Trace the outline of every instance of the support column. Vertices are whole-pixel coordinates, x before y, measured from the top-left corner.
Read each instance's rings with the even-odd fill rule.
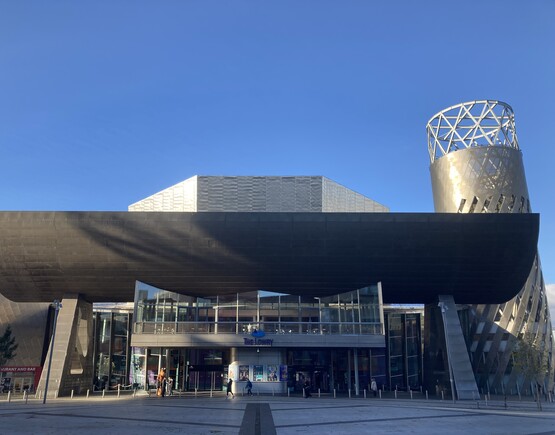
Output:
[[[347,391],[351,390],[352,385],[351,384],[351,361],[352,363],[351,354],[351,350],[349,349],[347,349],[348,360],[347,371],[347,380],[346,384],[347,388]]]
[[[355,395],[359,397],[360,392],[359,383],[359,379],[358,358],[358,349],[354,347],[353,351],[354,355],[354,364],[355,384]]]
[[[463,334],[455,303],[453,297],[449,295],[440,295],[439,298],[438,310],[440,311],[444,340],[444,358],[449,376],[449,384],[453,400],[458,396],[459,399],[474,399],[479,397],[479,393]]]
[[[190,353],[188,348],[184,348],[184,359],[185,369],[184,374],[182,391],[188,391],[189,389],[189,373],[190,357]]]
[[[379,312],[381,328],[381,332],[380,333],[385,336],[385,322],[383,306],[382,288],[382,284],[381,281],[377,283],[378,294]]]
[[[149,347],[145,348],[145,360],[143,369],[144,371],[144,391],[149,392],[150,387],[149,383],[148,372],[148,360],[150,351]]]
[[[331,352],[330,363],[331,361],[330,370],[330,375],[331,373],[330,380],[330,391],[332,392],[335,390],[336,386],[335,366],[334,362],[336,358],[336,350],[332,348]]]
[[[71,395],[72,389],[76,395],[91,388],[94,368],[93,363],[93,315],[92,304],[81,299],[78,294],[67,294],[62,300],[60,309],[57,318],[54,347],[51,340],[46,360],[39,383],[38,389],[45,391],[47,373],[50,373],[48,389],[49,397],[54,397],[57,391],[59,396]],[[49,361],[51,361],[51,366],[49,371]]]

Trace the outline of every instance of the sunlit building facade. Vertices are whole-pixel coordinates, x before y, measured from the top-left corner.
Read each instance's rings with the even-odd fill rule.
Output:
[[[9,317],[0,319],[2,326],[26,303],[43,304],[39,320],[45,345],[40,350],[41,377],[32,386],[58,396],[125,387],[150,391],[160,370],[165,368],[174,389],[191,391],[220,390],[230,376],[239,392],[249,378],[259,393],[301,393],[303,384],[310,384],[314,392],[360,395],[374,377],[380,388],[391,390],[428,389],[430,381],[423,368],[422,340],[430,336],[420,311],[383,308],[388,304],[435,303],[443,291],[461,303],[505,301],[514,295],[526,279],[537,249],[539,218],[538,214],[390,213],[388,208],[324,177],[223,177],[195,176],[131,205],[127,212],[0,212],[0,242],[4,258],[0,271],[0,291],[10,300]],[[19,380],[19,390],[30,385],[29,380]],[[3,370],[4,378],[15,372]],[[484,267],[473,266],[478,259]],[[475,246],[484,245],[477,254]]]
[[[323,392],[355,390],[357,385],[367,386],[371,375],[386,383],[383,311],[379,286],[374,286],[334,296],[319,298],[270,293],[265,291],[198,297],[165,291],[137,282],[133,336],[133,383],[149,388],[154,387],[156,375],[161,367],[165,367],[179,390],[196,390],[221,389],[230,374],[237,382],[240,389],[248,378],[255,383],[258,391],[280,393],[295,391],[299,392],[306,381]]]
[[[514,113],[511,107],[505,103],[493,100],[484,100],[459,104],[448,108],[435,115],[427,124],[430,165],[435,211],[443,213],[506,213],[519,214],[531,212],[531,203],[526,182],[522,154],[516,133]],[[553,389],[553,337],[549,309],[539,255],[536,255],[527,280],[518,295],[502,304],[475,304],[459,307],[472,365],[479,388],[483,392],[515,394],[530,390],[533,379],[524,377],[519,370],[513,369],[514,353],[519,341],[526,340],[534,344],[540,351],[545,362],[545,374],[540,385],[547,391]]]
[[[314,388],[326,393],[333,391],[360,393],[360,388],[366,388],[371,376],[386,384],[385,339],[382,302],[378,285],[332,296],[319,298],[264,291],[216,295],[209,297],[199,297],[165,291],[138,282],[135,297],[135,317],[133,335],[134,382],[150,389],[161,366],[168,370],[176,388],[183,390],[221,389],[230,375],[237,381],[236,388],[243,388],[247,378],[254,382],[257,391],[270,393],[301,392],[303,384],[308,381]],[[129,206],[129,211],[201,212],[388,212],[386,207],[324,177],[317,176],[305,177],[195,176]]]

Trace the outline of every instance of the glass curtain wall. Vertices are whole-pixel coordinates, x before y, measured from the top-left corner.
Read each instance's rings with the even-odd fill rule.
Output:
[[[388,353],[389,389],[394,390],[420,389],[422,381],[422,366],[421,362],[422,358],[421,347],[421,318],[419,313],[390,313],[386,314]]]
[[[110,312],[105,313],[97,313],[95,317],[95,342],[96,346],[95,357],[95,389],[102,390],[109,386],[111,362],[111,320],[112,316]]]
[[[407,374],[408,385],[410,389],[414,390],[419,388],[421,384],[421,334],[420,315],[416,313],[406,313],[405,318],[406,344]]]
[[[107,311],[105,312],[96,312],[94,317],[95,327],[95,352],[94,356],[95,378],[94,387],[96,390],[111,389],[116,389],[119,384],[121,388],[130,386],[129,372],[130,348],[130,335],[131,313],[124,313]]]
[[[389,314],[387,318],[388,345],[390,390],[404,390],[406,387],[405,383],[404,368],[403,343],[403,329],[402,314]]]
[[[255,330],[264,331],[269,334],[382,334],[383,328],[380,320],[379,291],[377,286],[371,286],[358,290],[328,297],[305,297],[274,293],[263,291],[206,297],[194,297],[157,289],[142,283],[137,283],[135,298],[135,333],[144,334],[205,333],[216,334],[238,334],[251,333]]]

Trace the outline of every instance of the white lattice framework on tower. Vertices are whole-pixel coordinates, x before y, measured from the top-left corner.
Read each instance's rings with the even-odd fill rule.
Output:
[[[447,108],[433,116],[427,124],[428,140],[428,147],[431,163],[442,156],[454,151],[477,146],[504,146],[519,149],[515,128],[514,113],[512,107],[506,103],[495,100],[478,100],[455,105]]]

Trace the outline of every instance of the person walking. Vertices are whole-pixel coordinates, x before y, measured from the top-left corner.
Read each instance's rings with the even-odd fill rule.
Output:
[[[166,387],[168,397],[173,395],[173,382],[174,382],[173,378],[169,377],[167,379],[167,385]]]
[[[377,384],[374,378],[372,378],[371,381],[370,388],[373,393],[374,398],[375,397],[377,396],[377,392],[378,388],[377,389]]]
[[[157,377],[157,396],[161,397],[165,397],[166,381],[166,369],[162,368],[159,373]]]
[[[249,396],[252,396],[252,383],[248,377],[246,379],[247,383],[246,384],[247,395]]]
[[[232,400],[235,396],[233,392],[232,393],[232,388],[233,380],[230,378],[228,381],[227,385],[226,394],[226,400],[231,392]]]
[[[310,392],[310,383],[307,378],[304,384],[303,388],[304,390],[305,398],[313,397],[312,396]]]

